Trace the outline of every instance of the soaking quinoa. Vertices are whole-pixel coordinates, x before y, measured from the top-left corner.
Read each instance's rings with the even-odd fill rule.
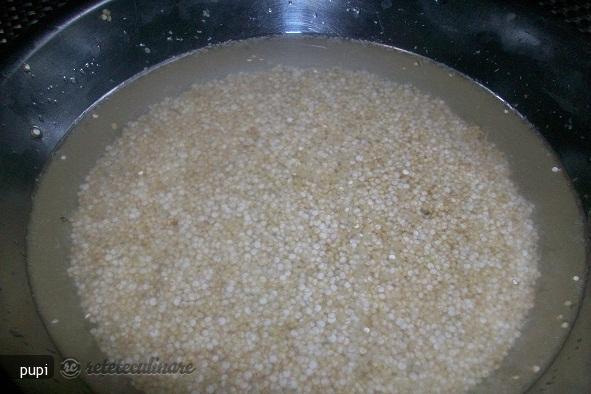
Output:
[[[178,97],[165,100],[128,125],[88,175],[79,192],[79,207],[72,221],[71,275],[76,283],[84,311],[94,326],[92,333],[108,357],[144,361],[154,356],[167,361],[191,361],[197,370],[192,375],[132,376],[134,386],[147,392],[320,392],[365,393],[455,392],[468,390],[497,368],[516,338],[533,303],[538,258],[532,205],[521,196],[511,179],[507,160],[479,128],[460,119],[441,101],[412,88],[360,71],[299,69],[279,67],[264,72],[232,74],[222,79],[196,85]]]

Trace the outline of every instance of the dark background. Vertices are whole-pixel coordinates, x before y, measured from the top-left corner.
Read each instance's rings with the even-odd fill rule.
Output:
[[[46,28],[51,21],[64,15],[76,8],[92,2],[88,0],[0,0],[0,56],[9,52],[13,48],[19,45],[22,40]],[[585,35],[591,40],[591,1],[571,0],[547,0],[543,1],[523,1],[524,4],[530,3],[533,12],[539,13],[554,19],[559,24],[565,24],[573,30]],[[458,0],[432,0],[436,2],[452,2]]]

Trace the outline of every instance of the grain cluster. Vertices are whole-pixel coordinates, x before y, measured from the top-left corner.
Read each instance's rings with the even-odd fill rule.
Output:
[[[362,71],[298,69],[279,67],[254,73],[239,73],[195,86],[178,97],[167,99],[124,128],[122,136],[109,147],[80,187],[78,210],[72,220],[71,273],[100,348],[110,357],[144,361],[154,356],[166,361],[192,361],[197,371],[187,376],[133,376],[134,385],[148,392],[317,392],[366,393],[455,392],[467,390],[495,369],[517,338],[533,299],[537,268],[536,231],[532,220],[533,206],[521,196],[511,179],[507,160],[479,128],[458,118],[442,100]]]

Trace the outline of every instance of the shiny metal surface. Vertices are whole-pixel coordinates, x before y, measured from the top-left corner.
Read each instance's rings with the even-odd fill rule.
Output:
[[[2,60],[0,86],[0,224],[0,308],[4,314],[0,326],[0,347],[3,353],[57,353],[39,317],[30,294],[25,263],[25,239],[35,181],[51,153],[73,124],[92,104],[129,78],[149,67],[209,44],[244,38],[280,34],[319,34],[368,40],[421,54],[452,67],[478,81],[509,103],[535,125],[559,156],[579,195],[585,212],[591,207],[591,145],[589,133],[591,123],[591,45],[547,23],[545,19],[520,6],[492,2],[416,1],[223,1],[186,0],[177,2],[133,1],[100,1],[88,9],[81,9],[19,53]],[[529,389],[533,392],[588,392],[591,385],[591,338],[591,308],[588,286],[585,301],[579,311],[579,316],[562,350],[546,373]],[[45,389],[78,392],[85,389],[84,383],[66,382],[59,379],[47,381]],[[100,18],[104,8],[110,10],[111,21]],[[32,390],[42,387],[36,382],[22,387]],[[36,126],[42,134],[31,132]]]

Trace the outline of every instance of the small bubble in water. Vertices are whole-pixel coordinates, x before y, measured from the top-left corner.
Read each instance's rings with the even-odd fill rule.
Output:
[[[41,138],[42,136],[42,132],[40,128],[36,126],[33,126],[31,130],[31,137],[35,139]]]
[[[30,72],[31,70],[31,68],[29,64],[24,64],[24,66],[23,67],[25,72]]]
[[[272,13],[272,8],[268,8],[268,13]]]
[[[313,13],[313,18],[317,18],[318,16],[316,12]]]
[[[72,77],[69,78],[69,80],[72,84],[76,84],[77,83],[77,79],[76,78],[72,76]]]

